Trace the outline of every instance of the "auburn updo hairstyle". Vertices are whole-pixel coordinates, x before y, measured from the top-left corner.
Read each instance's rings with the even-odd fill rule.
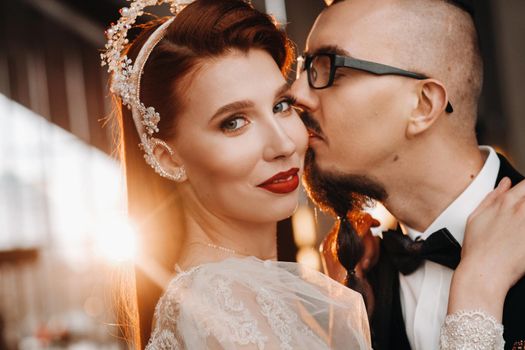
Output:
[[[238,0],[196,0],[179,13],[171,24],[162,40],[155,46],[145,65],[141,79],[140,100],[147,106],[152,106],[160,114],[159,131],[155,136],[165,141],[176,137],[177,117],[185,106],[185,93],[190,80],[198,77],[197,71],[200,65],[235,50],[247,52],[251,49],[265,50],[274,60],[284,75],[288,73],[294,58],[293,46],[287,37],[278,27],[271,17],[258,11],[244,1]],[[145,162],[143,153],[138,147],[140,140],[130,112],[117,98],[117,116],[119,140],[119,151],[125,173],[129,215],[139,230],[141,254],[153,259],[153,267],[160,266],[171,272],[180,251],[181,243],[184,239],[184,222],[176,183],[160,177]],[[124,335],[135,348],[144,348],[150,335],[155,306],[162,292],[162,288],[142,266],[136,265],[131,283],[120,286],[120,302],[117,306],[120,310],[119,324]],[[167,19],[157,19],[145,24],[139,36],[128,46],[127,55],[134,61],[147,38]]]

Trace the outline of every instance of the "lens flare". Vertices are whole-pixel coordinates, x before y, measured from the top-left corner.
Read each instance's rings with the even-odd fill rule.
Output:
[[[317,239],[315,222],[313,212],[307,205],[300,205],[292,217],[292,223],[294,238],[295,242],[298,247],[313,246],[316,244]]]
[[[130,261],[134,260],[137,254],[137,232],[131,223],[124,215],[120,217],[114,217],[103,222],[94,234],[96,246],[96,253],[110,262],[117,263]]]
[[[297,262],[304,265],[316,270],[320,270],[321,266],[319,252],[312,247],[304,247],[299,250],[297,254]]]

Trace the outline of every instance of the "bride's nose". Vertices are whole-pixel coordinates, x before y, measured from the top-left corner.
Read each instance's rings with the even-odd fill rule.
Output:
[[[281,158],[287,158],[294,154],[296,150],[297,145],[287,132],[287,131],[282,123],[274,119],[274,122],[269,125],[267,132],[265,146],[263,156],[266,161],[270,161]]]

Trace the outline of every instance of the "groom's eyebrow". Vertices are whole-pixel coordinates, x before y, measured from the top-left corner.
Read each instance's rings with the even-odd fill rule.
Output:
[[[335,54],[340,55],[352,57],[352,55],[346,50],[339,46],[335,45],[323,45],[316,49],[312,52],[307,51],[303,54],[307,55],[311,55],[325,53]]]

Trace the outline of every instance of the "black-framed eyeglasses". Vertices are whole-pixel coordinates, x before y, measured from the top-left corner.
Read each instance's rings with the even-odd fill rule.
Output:
[[[421,74],[412,72],[387,65],[358,59],[333,53],[318,53],[313,55],[305,55],[302,59],[302,67],[298,67],[298,72],[306,70],[307,72],[309,86],[314,89],[324,89],[330,87],[334,82],[336,69],[342,67],[355,69],[378,75],[395,75],[407,77],[419,80],[430,78]],[[453,108],[450,102],[447,102],[446,113],[453,113]]]

